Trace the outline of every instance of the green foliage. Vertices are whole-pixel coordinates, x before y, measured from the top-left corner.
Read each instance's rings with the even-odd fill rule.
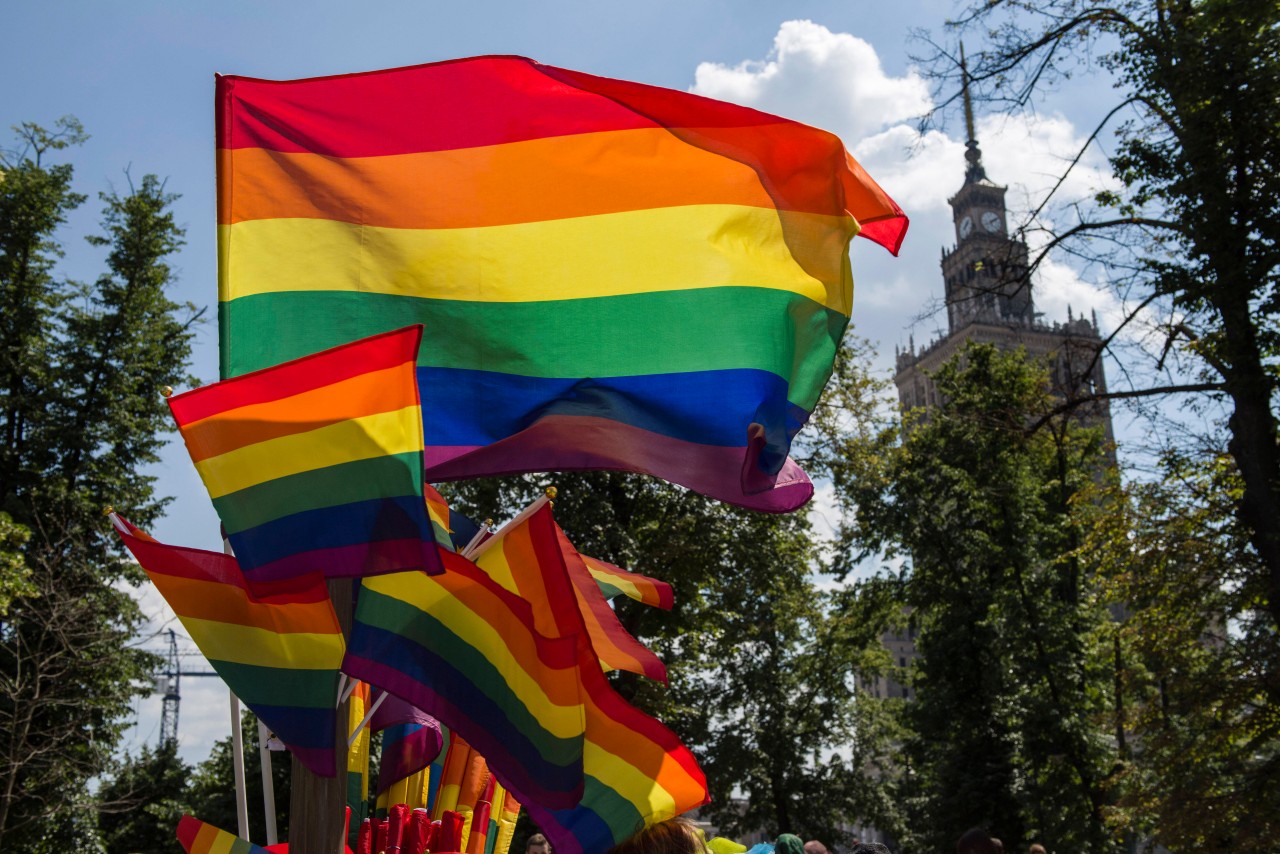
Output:
[[[1132,358],[1124,360],[1131,374],[1141,377],[1133,393],[1208,392],[1225,396],[1227,445],[1241,479],[1235,506],[1259,560],[1254,569],[1266,579],[1273,629],[1280,626],[1280,369],[1280,6],[1272,0],[1054,0],[1034,4],[984,1],[967,5],[955,27],[978,30],[990,43],[971,65],[981,95],[1019,110],[1052,84],[1082,68],[1109,72],[1118,97],[1094,134],[1114,133],[1116,145],[1107,153],[1119,186],[1090,200],[1059,198],[1047,245],[1102,270],[1119,297],[1131,307],[1125,326],[1148,327],[1161,338],[1144,374]],[[1202,445],[1222,445],[1215,435]]]
[[[15,523],[7,513],[0,512],[0,618],[6,614],[11,603],[17,597],[34,595],[35,589],[29,580],[30,572],[26,565],[21,549],[30,537],[30,532],[24,527]]]
[[[228,736],[215,743],[208,757],[192,772],[186,798],[191,814],[222,829],[234,832],[238,826],[235,797],[232,737]],[[266,839],[266,831],[257,721],[252,714],[245,711],[242,715],[242,735],[245,753],[246,798],[247,802],[250,838],[259,841]],[[286,752],[275,752],[270,754],[278,838],[288,841],[291,768],[291,756]]]
[[[129,644],[143,617],[123,582],[138,581],[141,571],[123,559],[101,511],[106,504],[115,504],[144,526],[158,517],[162,503],[141,467],[156,461],[167,419],[159,388],[185,381],[191,332],[163,291],[173,282],[165,259],[182,241],[168,209],[173,199],[152,176],[123,196],[104,194],[103,235],[93,241],[107,249],[106,271],[93,286],[81,287],[57,278],[55,266],[60,253],[56,230],[85,197],[72,191],[72,167],[48,162],[51,155],[87,139],[76,121],[64,118],[51,133],[30,123],[18,129],[18,149],[3,154],[0,202],[0,508],[19,528],[11,528],[1,555],[18,554],[26,573],[23,590],[0,619],[0,750],[0,848],[34,848],[46,832],[48,816],[92,807],[85,798],[68,798],[108,768],[134,697],[142,693],[155,660]],[[20,529],[30,534],[17,546]]]
[[[1105,707],[1107,671],[1094,666],[1092,634],[1103,629],[1107,614],[1088,600],[1088,575],[1075,556],[1082,507],[1074,499],[1097,478],[1104,459],[1096,431],[1053,422],[1052,429],[1030,432],[1026,426],[1051,407],[1047,372],[1020,353],[1002,353],[989,345],[971,345],[935,377],[943,405],[915,415],[901,442],[891,431],[868,437],[857,461],[831,467],[838,489],[857,509],[846,535],[867,549],[910,560],[900,579],[900,600],[919,630],[916,671],[905,675],[915,698],[900,709],[905,730],[901,753],[890,760],[902,770],[890,783],[908,805],[902,842],[937,849],[948,847],[970,826],[984,826],[1013,846],[1040,840],[1075,851],[1109,851],[1116,845],[1106,824],[1107,775],[1116,758],[1094,720]]]
[[[1125,765],[1124,793],[1117,807],[1123,820],[1141,829],[1172,850],[1222,850],[1254,852],[1273,851],[1280,824],[1280,640],[1270,626],[1265,606],[1266,591],[1244,528],[1233,512],[1240,477],[1228,455],[1168,458],[1162,480],[1111,490],[1106,497],[1111,512],[1101,515],[1084,546],[1100,561],[1109,599],[1126,603],[1126,617],[1113,643],[1123,654],[1127,704],[1121,711],[1134,748]]]
[[[109,780],[100,787],[96,795],[99,831],[108,854],[179,854],[182,850],[175,836],[175,829],[183,814],[188,811],[186,790],[191,769],[178,757],[176,743],[168,742],[153,750],[145,745],[137,757],[126,757]]]

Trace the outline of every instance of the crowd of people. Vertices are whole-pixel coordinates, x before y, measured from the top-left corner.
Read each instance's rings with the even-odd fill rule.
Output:
[[[731,849],[716,844],[719,840],[707,840],[702,830],[686,818],[678,817],[648,827],[612,849],[608,854],[724,854]],[[956,854],[1005,854],[1003,843],[980,828],[972,828],[961,836],[956,844]],[[783,833],[774,841],[772,854],[831,854],[827,847],[817,839],[804,842],[795,834]],[[855,841],[848,854],[893,854],[884,843]],[[550,844],[542,834],[536,833],[527,839],[525,854],[553,854]],[[1045,847],[1039,844],[1031,844],[1027,854],[1047,854]],[[745,851],[746,847],[734,843],[732,851]]]

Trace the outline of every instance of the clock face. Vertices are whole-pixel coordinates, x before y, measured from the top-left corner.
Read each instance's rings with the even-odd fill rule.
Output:
[[[995,233],[1001,230],[1002,223],[1000,217],[994,212],[988,211],[982,214],[981,221],[983,226],[988,232]]]
[[[965,238],[972,232],[974,225],[972,218],[968,216],[961,220],[959,227],[959,234],[961,238]]]

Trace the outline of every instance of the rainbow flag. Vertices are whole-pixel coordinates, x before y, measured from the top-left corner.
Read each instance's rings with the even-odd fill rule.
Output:
[[[780,512],[795,509],[812,497],[812,484],[787,453],[826,384],[852,306],[849,242],[858,232],[897,253],[908,220],[831,133],[761,112],[672,90],[589,75],[512,56],[487,56],[385,71],[288,81],[229,76],[216,79],[221,375],[230,377],[413,321],[431,329],[432,346],[419,355],[428,479],[445,480],[542,470],[615,469],[648,473],[742,506]]]
[[[398,782],[423,772],[440,754],[443,744],[443,735],[439,723],[429,715],[394,695],[388,695],[375,712],[370,724],[371,731],[382,731],[382,739],[377,792],[379,796]],[[425,804],[404,802],[414,808]]]
[[[430,484],[423,484],[429,515],[437,543],[443,548],[450,551],[460,551],[467,546],[480,530],[480,526],[466,516],[451,510],[443,496]]]
[[[498,584],[474,564],[452,552],[440,551],[446,571],[433,577],[420,572],[397,573],[362,579],[342,671],[405,698],[473,745],[496,767],[502,767],[518,791],[530,793],[546,804],[572,805],[582,793],[583,708],[578,638],[546,636],[537,629],[543,618],[526,602]]]
[[[582,556],[587,569],[595,580],[606,599],[612,599],[621,594],[636,601],[669,611],[673,605],[673,594],[671,586],[665,582],[620,568],[615,565],[590,557]]]
[[[558,538],[573,587],[576,600],[593,648],[603,668],[607,670],[621,670],[636,673],[665,684],[667,680],[665,666],[650,649],[631,635],[622,624],[589,568],[585,557],[579,554],[562,530],[557,526]]]
[[[189,452],[221,518],[242,570],[254,579],[278,579],[322,569],[327,576],[355,576],[412,569],[441,571],[424,497],[422,470],[422,429],[415,368],[422,328],[409,326],[175,396],[168,401]]]
[[[179,618],[190,637],[235,695],[316,775],[335,775],[335,699],[345,644],[322,574],[317,572],[280,581],[258,582],[246,579],[233,558],[221,553],[161,544],[116,514],[111,515],[117,533]]]
[[[646,827],[700,807],[710,800],[706,780],[693,755],[665,725],[626,702],[613,688],[602,670],[584,670],[586,706],[586,748],[584,752],[585,789],[581,801],[571,809],[551,809],[534,801],[522,800],[534,823],[546,834],[556,854],[592,854],[608,850]]]
[[[266,848],[254,844],[229,832],[222,830],[189,815],[184,815],[180,820],[176,830],[176,836],[186,854],[269,854]]]
[[[586,663],[580,670],[586,715],[583,771],[587,780],[581,800],[570,808],[557,808],[510,785],[559,854],[604,851],[628,838],[643,827],[682,814],[709,801],[705,778],[691,753],[670,730],[623,699],[612,687],[602,669]],[[539,631],[564,637],[591,634],[590,611],[580,606],[583,587],[600,594],[584,569],[581,583],[575,586],[565,549],[573,550],[554,522],[549,504],[545,504],[499,531],[475,557],[476,564],[507,590],[518,593],[543,617]],[[563,561],[547,558],[548,541],[555,543]],[[491,762],[495,774],[506,786],[501,767]],[[600,654],[589,645],[580,654]],[[579,607],[561,607],[563,602],[572,602]]]

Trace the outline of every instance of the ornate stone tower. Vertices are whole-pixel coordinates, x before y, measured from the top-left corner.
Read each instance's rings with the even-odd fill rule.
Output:
[[[943,337],[917,351],[913,340],[906,351],[897,351],[895,381],[903,408],[932,407],[940,402],[931,376],[971,340],[992,343],[1005,349],[1023,347],[1030,357],[1049,361],[1055,392],[1065,398],[1106,390],[1100,352],[1102,345],[1095,320],[1069,315],[1066,323],[1041,323],[1034,309],[1026,243],[1009,235],[1005,188],[987,178],[975,133],[972,105],[962,50],[963,97],[967,138],[965,182],[951,199],[956,245],[943,251],[941,260],[949,331]],[[1108,441],[1113,439],[1109,409],[1103,400],[1077,412],[1084,420],[1103,425]]]
[[[1054,392],[1064,398],[1107,390],[1100,353],[1102,343],[1095,320],[1072,316],[1069,309],[1067,322],[1048,324],[1039,320],[1034,309],[1026,243],[1009,235],[1005,197],[1006,189],[987,178],[974,128],[973,114],[962,50],[963,95],[967,136],[965,182],[949,201],[953,211],[956,245],[942,251],[941,266],[944,280],[948,330],[942,337],[917,351],[914,342],[896,354],[895,382],[903,409],[938,406],[940,401],[932,375],[973,340],[1011,349],[1022,347],[1030,357],[1049,361]],[[904,667],[916,658],[915,629],[886,633],[881,640],[897,662]],[[1081,421],[1102,426],[1109,446],[1114,441],[1109,406],[1104,399],[1075,410]],[[912,698],[913,691],[884,675],[863,687],[875,696]]]

